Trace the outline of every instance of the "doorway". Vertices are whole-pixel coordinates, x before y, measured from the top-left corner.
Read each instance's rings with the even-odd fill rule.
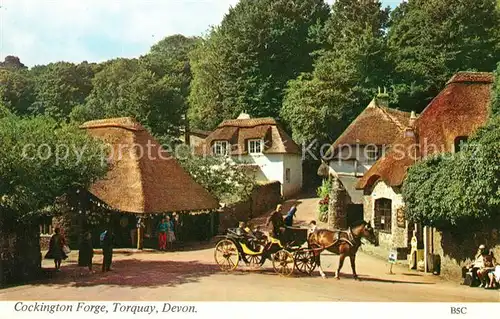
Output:
[[[351,204],[347,205],[347,226],[350,227],[355,223],[359,221],[364,220],[363,209],[363,205],[361,204]]]

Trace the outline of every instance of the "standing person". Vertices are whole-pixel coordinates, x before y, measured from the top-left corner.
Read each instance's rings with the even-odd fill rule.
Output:
[[[173,245],[174,240],[175,242],[174,225],[172,221],[171,222],[170,216],[167,216],[166,218],[167,230],[167,247],[168,249],[172,249]]]
[[[45,257],[47,259],[54,259],[54,262],[56,271],[60,271],[60,268],[62,260],[68,258],[63,249],[64,244],[65,246],[65,241],[61,234],[60,233],[60,228],[55,228],[55,233],[51,238],[49,244],[49,249]]]
[[[297,209],[295,205],[293,205],[287,214],[284,219],[284,222],[287,227],[292,227],[293,225],[293,218],[294,218],[297,211]]]
[[[282,208],[282,204],[278,204],[275,210],[271,216],[267,219],[266,226],[269,226],[270,223],[272,223],[272,233],[273,237],[278,238],[280,237],[282,232],[281,228],[285,226],[285,225],[281,212]]]
[[[79,252],[78,265],[84,267],[88,267],[89,272],[93,274],[92,267],[92,261],[94,254],[92,240],[92,236],[90,231],[88,231],[84,233],[80,247]]]
[[[182,233],[183,229],[183,225],[179,214],[175,214],[174,217],[174,232],[177,242],[181,242],[183,239],[183,235]]]
[[[103,257],[102,272],[106,272],[111,270],[112,259],[113,249],[113,234],[111,230],[107,230],[100,234],[100,239],[103,252]]]
[[[158,238],[159,250],[163,250],[163,252],[166,248],[167,236],[168,225],[167,222],[165,218],[162,218],[162,219],[159,224],[158,229]]]

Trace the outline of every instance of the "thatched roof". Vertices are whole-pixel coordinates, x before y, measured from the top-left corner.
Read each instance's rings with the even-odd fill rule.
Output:
[[[455,137],[470,136],[481,126],[485,124],[488,118],[493,78],[493,73],[461,72],[453,76],[442,91],[433,99],[415,122],[415,137],[402,137],[392,144],[399,148],[399,153],[394,150],[389,151],[386,156],[378,160],[364,175],[357,185],[358,189],[369,187],[379,179],[384,181],[391,186],[399,186],[403,183],[407,170],[414,162],[414,154],[409,154],[417,145],[419,159],[441,152],[452,152],[454,149]]]
[[[410,113],[397,110],[384,106],[378,105],[374,98],[369,105],[365,109],[347,128],[343,133],[332,145],[329,150],[325,155],[325,158],[331,158],[331,152],[338,153],[340,147],[344,145],[389,145],[393,143],[397,138],[401,136],[401,133],[408,124],[410,117]]]
[[[280,126],[273,118],[238,118],[224,121],[206,138],[204,143],[195,151],[199,154],[212,154],[211,149],[214,141],[228,141],[231,146],[231,155],[241,155],[248,154],[247,143],[248,139],[263,139],[265,144],[263,154],[300,154],[300,148]]]
[[[420,139],[420,144],[424,142],[428,145],[436,145],[441,148],[437,151],[426,147],[422,147],[422,154],[424,157],[443,150],[446,152],[452,152],[455,138],[459,136],[470,136],[480,127],[485,124],[489,116],[489,109],[491,98],[491,89],[494,78],[492,73],[466,72],[460,72],[453,76],[448,82],[446,86],[431,102],[422,113],[417,122],[417,128]]]
[[[131,118],[115,118],[109,119],[92,121],[84,123],[81,128],[86,130],[89,134],[102,140],[111,145],[113,153],[109,156],[111,167],[105,178],[91,186],[90,192],[112,208],[122,212],[139,213],[155,213],[208,210],[220,207],[217,200],[191,177],[170,154],[163,150],[158,142],[137,122]],[[139,148],[143,151],[144,155],[140,156]]]

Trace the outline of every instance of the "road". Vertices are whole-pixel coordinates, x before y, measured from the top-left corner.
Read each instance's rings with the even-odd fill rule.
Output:
[[[76,266],[74,252],[72,252],[71,261],[66,262],[60,273],[49,272],[54,277],[31,284],[0,290],[0,300],[97,300],[110,301],[114,300],[127,301],[280,301],[404,301],[455,302],[500,302],[500,292],[460,286],[456,283],[447,282],[436,276],[412,272],[400,266],[394,268],[395,275],[388,274],[388,265],[377,258],[360,253],[357,261],[358,273],[363,281],[356,281],[350,278],[350,263],[346,261],[342,279],[337,281],[332,276],[338,257],[332,256],[323,256],[323,265],[329,278],[322,280],[317,271],[310,276],[281,277],[274,273],[269,262],[261,270],[250,270],[243,266],[231,273],[220,272],[213,261],[213,248],[207,247],[191,251],[158,253],[151,252],[116,254],[112,272],[104,274],[99,271],[94,274],[87,274]],[[98,254],[94,260],[98,269],[102,257]],[[44,266],[51,267],[50,263],[44,262]]]
[[[385,261],[359,252],[357,259],[357,271],[362,281],[356,281],[350,278],[351,271],[350,262],[346,259],[341,280],[336,280],[333,273],[337,265],[338,257],[331,255],[323,255],[322,264],[328,278],[323,280],[316,271],[310,276],[297,276],[286,278],[275,274],[269,261],[260,270],[251,270],[242,265],[235,272],[225,273],[220,271],[214,261],[213,254],[214,243],[206,245],[179,252],[142,252],[126,251],[114,255],[113,271],[104,274],[99,271],[94,274],[89,274],[76,266],[77,252],[73,250],[69,260],[63,263],[62,272],[46,271],[50,278],[26,285],[0,290],[0,300],[47,300],[160,301],[349,301],[444,302],[500,302],[500,292],[461,286],[455,282],[448,282],[437,276],[418,273],[397,265],[393,267],[394,275],[389,274],[389,266]],[[318,198],[308,197],[298,200],[297,224],[306,224],[314,217]],[[103,257],[97,254],[94,259],[95,269],[98,270]],[[49,269],[54,266],[48,261],[44,261],[43,267]],[[264,222],[266,215],[253,221],[258,224]],[[285,210],[291,203],[286,203]]]

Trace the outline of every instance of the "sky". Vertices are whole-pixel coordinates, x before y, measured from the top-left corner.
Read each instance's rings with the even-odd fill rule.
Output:
[[[30,66],[60,61],[65,61],[78,63],[82,61],[99,62],[118,57],[131,58],[146,54],[152,45],[167,36],[175,34],[182,34],[187,36],[204,35],[211,26],[219,24],[230,6],[235,6],[238,0],[35,0],[0,0],[0,62],[8,55],[18,56],[25,65]],[[395,7],[402,0],[382,0],[383,4]],[[335,0],[327,0],[330,4]]]

